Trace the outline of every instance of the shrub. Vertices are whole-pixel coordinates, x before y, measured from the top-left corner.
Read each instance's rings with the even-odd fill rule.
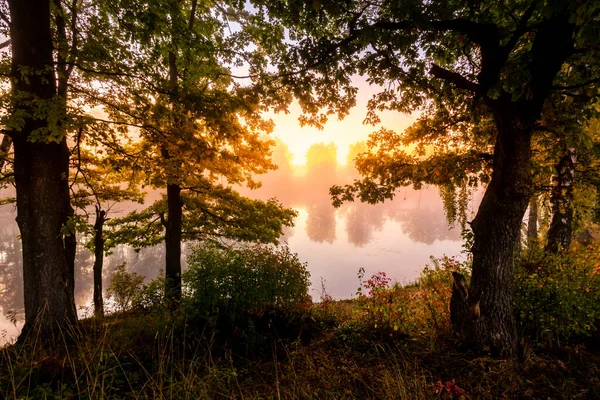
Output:
[[[378,333],[382,333],[388,335],[392,335],[404,328],[408,311],[403,301],[396,296],[399,288],[388,288],[392,278],[387,277],[385,272],[378,272],[365,281],[364,278],[364,268],[360,268],[357,274],[360,284],[357,290],[358,302],[358,306],[368,327]],[[366,290],[367,295],[362,292]]]
[[[107,290],[110,298],[114,299],[115,304],[121,312],[129,310],[133,303],[135,298],[142,290],[144,277],[134,272],[128,272],[126,269],[126,264],[124,263],[116,267],[115,272]]]
[[[253,316],[262,316],[265,312],[273,310],[287,312],[298,311],[311,301],[308,291],[310,274],[306,269],[306,264],[301,263],[296,254],[291,253],[287,247],[276,247],[268,245],[247,245],[235,248],[220,248],[213,244],[205,244],[194,249],[188,259],[189,269],[183,274],[184,290],[190,308],[188,316],[209,319],[215,316],[226,316],[231,322]]]
[[[163,273],[161,273],[158,278],[155,279],[146,284],[143,284],[138,293],[134,297],[132,301],[132,308],[141,311],[158,311],[164,309],[166,305],[165,300],[165,284],[166,280]]]
[[[574,341],[595,333],[597,324],[600,319],[600,284],[597,273],[598,257],[598,249],[590,248],[576,253],[553,255],[541,253],[518,259],[515,280],[515,290],[514,303],[517,325],[523,335],[548,344]]]

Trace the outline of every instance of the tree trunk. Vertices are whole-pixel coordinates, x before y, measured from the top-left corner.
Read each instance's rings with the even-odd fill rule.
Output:
[[[96,218],[94,226],[94,251],[95,257],[93,269],[93,277],[94,285],[93,294],[94,312],[96,317],[103,317],[104,313],[102,290],[102,274],[103,268],[104,246],[103,226],[106,220],[106,212],[98,207],[96,207]]]
[[[182,213],[181,190],[180,186],[176,184],[167,184],[168,217],[166,224],[165,240],[166,250],[166,267],[165,271],[166,279],[166,298],[168,303],[176,306],[179,302],[181,298],[181,249],[182,227]]]
[[[177,307],[181,299],[181,251],[182,229],[182,211],[181,188],[178,183],[171,182],[172,174],[167,173],[167,196],[168,218],[166,222],[165,242],[166,250],[166,265],[165,272],[166,282],[165,295],[167,303],[173,308]],[[177,55],[176,56],[177,43],[173,35],[171,39],[173,48],[168,54],[169,70],[169,82],[171,109],[173,121],[172,129],[174,137],[177,137],[175,131],[181,128],[179,124],[180,119],[178,114],[179,110],[178,97],[179,93]],[[173,31],[177,30],[175,21],[179,14],[179,7],[177,2],[171,2],[170,7]],[[172,165],[168,165],[171,155],[165,144],[161,150],[168,166],[167,170],[174,168]]]
[[[472,318],[466,325],[466,340],[470,348],[477,352],[508,357],[514,356],[517,348],[512,303],[512,292],[514,269],[514,255],[521,231],[521,222],[527,207],[530,196],[531,180],[530,172],[531,146],[531,127],[523,126],[515,120],[515,106],[511,104],[495,111],[496,124],[499,129],[494,152],[494,168],[492,177],[480,206],[476,217],[471,224],[474,235],[472,276],[470,290],[468,295]]]
[[[573,186],[575,171],[576,156],[573,149],[569,149],[556,166],[557,175],[553,177],[554,185],[551,196],[551,203],[553,215],[547,236],[547,243],[544,249],[549,252],[556,253],[560,250],[564,251],[568,251],[571,245],[573,212],[572,204],[573,198]]]
[[[556,75],[573,50],[574,44],[573,34],[574,26],[571,22],[570,8],[565,3],[562,8],[540,22],[530,53],[531,59],[527,69],[530,75],[528,86],[530,92],[513,101],[512,94],[505,93],[496,98],[487,97],[486,101],[493,115],[497,134],[495,146],[492,177],[480,206],[476,217],[471,224],[474,236],[472,277],[468,298],[473,317],[465,327],[466,341],[470,348],[477,352],[510,357],[516,355],[517,345],[512,304],[512,296],[514,273],[514,255],[516,247],[520,240],[522,220],[532,193],[530,165],[531,157],[531,136],[533,128],[540,117],[544,104],[550,95]],[[490,82],[497,84],[497,71],[501,71],[502,65],[495,71],[492,58],[487,57],[488,67],[483,67],[479,77],[481,82],[488,90]],[[484,72],[494,78],[487,82]],[[493,46],[484,50],[492,51]]]
[[[529,212],[527,230],[527,247],[529,251],[537,249],[538,245],[538,208],[539,208],[537,195],[533,195],[530,200],[529,205]]]
[[[64,331],[69,324],[75,324],[77,320],[73,291],[73,272],[69,256],[69,239],[65,237],[64,231],[68,218],[71,213],[68,182],[69,166],[69,152],[65,136],[58,132],[60,128],[49,124],[48,119],[59,117],[63,110],[51,107],[57,99],[52,53],[53,47],[50,26],[50,9],[48,0],[10,0],[12,57],[11,71],[13,96],[17,99],[15,112],[20,114],[22,121],[21,128],[10,132],[14,147],[14,169],[17,194],[17,222],[20,230],[23,247],[23,267],[25,322],[19,341],[24,341],[34,328],[38,330],[43,340],[50,339],[60,330]],[[59,138],[58,142],[47,140],[51,135]]]

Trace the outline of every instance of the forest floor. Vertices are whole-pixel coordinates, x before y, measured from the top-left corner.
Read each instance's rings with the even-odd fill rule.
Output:
[[[434,310],[435,304],[427,301],[418,287],[390,289],[395,297],[385,297],[385,304],[367,298],[339,301],[328,300],[307,307],[300,315],[282,317],[275,314],[255,315],[242,327],[208,321],[203,324],[186,320],[185,316],[163,312],[113,314],[100,321],[92,319],[81,322],[76,335],[66,334],[49,347],[37,345],[34,340],[24,347],[8,346],[0,349],[0,398],[12,399],[451,399],[600,399],[600,357],[582,344],[567,346],[544,346],[522,342],[522,352],[517,360],[500,360],[458,351],[450,333],[447,313]]]

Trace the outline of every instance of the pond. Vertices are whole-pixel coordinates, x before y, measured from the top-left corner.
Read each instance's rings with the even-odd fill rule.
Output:
[[[277,197],[283,204],[296,210],[298,214],[293,228],[286,228],[282,241],[306,263],[311,274],[311,295],[318,302],[323,283],[328,294],[337,299],[353,297],[359,285],[357,275],[359,268],[364,268],[366,278],[381,270],[396,282],[405,283],[414,281],[432,256],[461,255],[460,229],[449,227],[444,214],[443,205],[436,188],[426,187],[419,191],[408,188],[399,189],[394,200],[381,204],[348,203],[336,210],[331,204],[328,188],[343,176],[346,180],[352,177],[343,167],[338,166],[327,171],[323,169],[282,168],[264,177],[262,188],[252,192],[243,189],[244,194],[263,199]],[[0,206],[0,344],[15,339],[22,324],[23,295],[21,249],[13,206]],[[129,269],[145,276],[147,280],[156,278],[164,267],[164,253],[162,245],[136,252],[122,245],[106,261],[103,277],[105,289],[117,265],[126,262]],[[93,256],[81,246],[78,252],[76,263],[76,300],[81,318],[91,313]],[[476,208],[476,201],[472,201],[471,210]]]

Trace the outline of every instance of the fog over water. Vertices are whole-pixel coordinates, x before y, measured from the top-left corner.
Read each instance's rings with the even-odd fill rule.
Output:
[[[337,209],[332,206],[328,190],[334,184],[345,184],[359,177],[350,161],[341,167],[336,161],[336,147],[332,144],[315,144],[308,150],[306,166],[297,167],[290,164],[291,156],[285,145],[278,141],[273,157],[279,169],[261,177],[262,186],[259,190],[240,189],[243,194],[262,199],[276,197],[286,206],[298,210],[294,228],[286,228],[282,239],[308,266],[311,275],[313,299],[318,300],[323,277],[328,293],[335,298],[351,298],[358,287],[357,273],[359,268],[365,268],[367,277],[381,270],[394,280],[403,283],[413,281],[432,256],[457,255],[461,254],[460,228],[449,228],[437,188],[426,187],[418,191],[408,188],[399,189],[393,201],[375,205],[350,202]],[[22,324],[23,299],[21,245],[15,220],[14,205],[0,206],[0,344],[14,338]],[[158,246],[137,252],[121,245],[106,259],[103,277],[106,290],[116,266],[125,262],[131,270],[145,276],[147,280],[156,278],[164,269],[164,248]],[[80,316],[91,315],[93,255],[81,246],[77,254],[75,296]],[[350,149],[349,160],[365,148],[361,144]],[[131,210],[125,206],[116,206],[122,214]],[[8,196],[10,192],[0,190],[0,197]],[[153,200],[158,197],[156,192],[148,196]],[[16,325],[9,321],[16,315]],[[471,209],[476,208],[476,202],[472,202]]]

